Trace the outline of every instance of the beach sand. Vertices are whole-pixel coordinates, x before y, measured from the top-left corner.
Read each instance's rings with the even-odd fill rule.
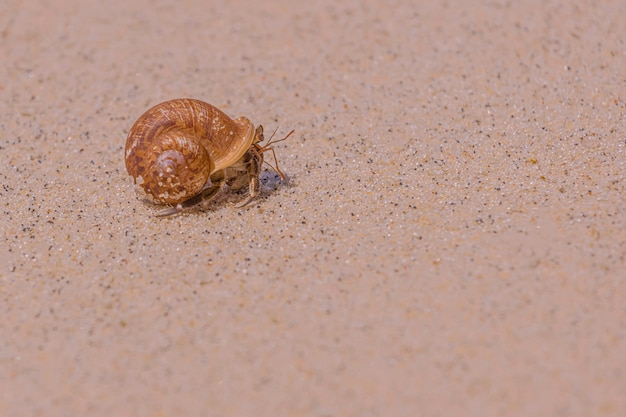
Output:
[[[626,416],[626,46],[625,1],[381,1],[142,1],[108,2],[7,0],[0,5],[0,205],[0,416]],[[274,146],[280,165],[290,180],[283,184],[268,166],[263,169],[261,198],[245,210],[233,207],[237,194],[208,208],[166,218],[154,218],[159,209],[138,198],[124,165],[125,138],[133,122],[152,105],[177,97],[192,97],[211,103],[233,117],[243,115],[280,137],[295,129],[291,138]]]

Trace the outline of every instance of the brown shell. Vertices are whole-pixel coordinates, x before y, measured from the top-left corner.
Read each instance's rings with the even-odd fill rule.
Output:
[[[254,138],[254,127],[247,118],[241,117],[234,120],[212,105],[195,99],[174,99],[159,104],[146,111],[134,124],[130,129],[125,148],[125,159],[127,171],[150,199],[157,203],[176,204],[194,196],[200,192],[209,181],[210,175],[230,166],[239,160],[252,145]]]

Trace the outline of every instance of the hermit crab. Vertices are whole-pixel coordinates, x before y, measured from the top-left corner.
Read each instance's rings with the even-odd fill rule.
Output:
[[[243,208],[259,196],[260,186],[259,180],[265,152],[271,151],[276,159],[272,144],[287,139],[293,131],[282,139],[272,142],[271,138],[264,146],[263,126],[255,127],[246,116],[233,119],[217,108],[203,101],[186,98],[166,101],[151,108],[138,118],[129,131],[125,149],[125,159],[126,169],[141,193],[154,203],[173,205],[157,213],[157,216],[168,216],[213,200],[227,189],[237,190],[248,186],[248,195],[236,205]],[[276,162],[274,169],[284,182],[285,177]]]

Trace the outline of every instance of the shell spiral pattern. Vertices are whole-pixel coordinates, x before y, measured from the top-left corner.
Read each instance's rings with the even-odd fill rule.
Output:
[[[233,120],[223,112],[210,104],[195,99],[175,99],[156,105],[141,115],[131,128],[126,142],[125,153],[126,169],[152,202],[163,204],[177,204],[200,193],[210,180],[212,174],[228,167],[240,159],[252,145],[254,138],[254,127],[247,118],[241,117]]]

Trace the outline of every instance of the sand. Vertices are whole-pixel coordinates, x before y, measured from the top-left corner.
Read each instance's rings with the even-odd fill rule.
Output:
[[[7,0],[0,3],[0,205],[0,416],[626,416],[626,116],[626,4],[622,1],[381,1],[143,1],[107,2]],[[138,199],[124,165],[124,146],[129,127],[149,106],[176,97],[192,97],[209,102],[234,117],[244,115],[281,137],[294,128],[295,135],[276,145],[276,155],[289,183],[281,183],[268,166],[262,174],[262,197],[246,210],[232,207],[239,194],[206,209],[162,219],[153,217],[159,209]]]

